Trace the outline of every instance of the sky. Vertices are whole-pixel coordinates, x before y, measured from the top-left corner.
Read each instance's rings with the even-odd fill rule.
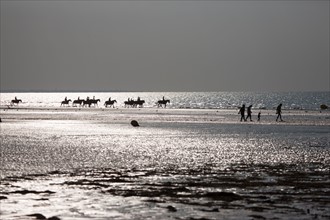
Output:
[[[264,1],[226,1],[222,0],[206,1],[105,1],[28,1],[13,1],[1,0],[1,91],[183,91],[330,91],[329,52],[329,18],[330,4],[328,0],[318,1],[299,0],[285,1],[272,0]]]

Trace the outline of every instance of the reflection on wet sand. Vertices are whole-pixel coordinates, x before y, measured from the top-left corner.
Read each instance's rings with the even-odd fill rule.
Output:
[[[149,109],[105,110],[71,110],[19,109],[19,111],[7,110],[1,113],[1,172],[0,195],[1,205],[0,216],[6,219],[152,219],[324,219],[330,218],[329,175],[330,150],[328,134],[330,123],[328,114],[316,112],[302,113],[298,111],[291,111],[288,122],[274,123],[274,115],[268,115],[264,111],[262,123],[237,122],[237,110],[175,110],[169,109],[155,110]],[[133,120],[137,120],[141,126],[135,128],[129,123]]]

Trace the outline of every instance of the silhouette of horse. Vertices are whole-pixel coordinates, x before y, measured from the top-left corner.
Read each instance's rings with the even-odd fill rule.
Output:
[[[157,102],[157,106],[159,107],[163,107],[164,104],[165,109],[168,102],[169,104],[170,102],[170,100],[160,100]]]
[[[137,101],[133,100],[129,100],[131,101],[124,101],[125,107],[131,107],[135,108],[139,106],[139,107],[143,107],[143,105],[145,102],[145,100],[135,100]]]
[[[21,102],[23,101],[20,99],[14,99],[12,100],[11,101],[11,105],[17,104],[15,105],[17,105]]]
[[[137,106],[142,107],[143,107],[143,105],[145,102],[145,100],[136,100],[138,101],[133,101],[134,105],[133,103],[133,107],[139,107]]]
[[[125,107],[126,108],[127,107],[131,107],[129,106],[133,107],[134,103],[134,101],[130,100],[132,101],[124,101]]]
[[[98,106],[98,102],[100,102],[100,99],[95,99],[97,100],[93,99],[91,99],[83,101],[83,106],[88,105],[88,107],[91,107],[92,103],[94,106]]]
[[[84,99],[80,99],[78,100],[74,100],[72,104],[74,106],[76,106],[78,103],[81,107],[82,103],[83,105]]]
[[[117,102],[116,100],[107,100],[109,101],[105,101],[104,106],[105,104],[105,107],[111,106],[109,107],[113,106],[114,109],[114,103],[118,103]]]
[[[65,100],[61,102],[61,106],[68,105],[70,104],[68,103],[72,100],[70,99],[66,100]]]

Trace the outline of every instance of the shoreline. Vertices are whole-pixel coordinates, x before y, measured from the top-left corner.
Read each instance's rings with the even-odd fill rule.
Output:
[[[3,106],[0,106],[0,116],[2,123],[14,120],[76,120],[103,121],[106,123],[126,122],[131,119],[131,120],[136,119],[149,122],[180,122],[223,123],[252,124],[297,125],[317,125],[330,126],[330,111],[326,110],[325,111],[311,110],[307,111],[303,110],[283,110],[282,116],[285,122],[275,122],[276,117],[275,110],[263,110],[253,109],[253,113],[252,115],[253,121],[241,122],[239,121],[240,117],[237,113],[238,109],[216,109],[166,108],[92,108],[68,107],[13,107],[7,108]],[[261,111],[261,120],[257,122],[257,112]]]

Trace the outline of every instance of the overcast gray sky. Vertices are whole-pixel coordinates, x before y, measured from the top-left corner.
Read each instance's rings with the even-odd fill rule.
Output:
[[[1,90],[113,90],[146,91],[294,91],[329,90],[329,1],[301,1],[294,1],[107,1],[1,1]]]

